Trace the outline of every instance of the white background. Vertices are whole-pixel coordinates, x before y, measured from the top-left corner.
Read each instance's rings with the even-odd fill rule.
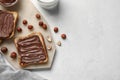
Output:
[[[61,40],[62,42],[62,46],[60,47],[57,46],[57,50],[53,65],[51,69],[45,70],[40,70],[32,71],[50,80],[120,80],[120,0],[61,0],[59,1],[59,5],[55,10],[49,11],[42,8],[37,4],[37,0],[33,0],[34,3],[49,23],[51,26],[51,30],[54,26],[58,26],[60,30],[59,33],[56,34],[52,31],[55,41]],[[63,40],[59,37],[61,33],[66,33],[67,35],[67,40]]]

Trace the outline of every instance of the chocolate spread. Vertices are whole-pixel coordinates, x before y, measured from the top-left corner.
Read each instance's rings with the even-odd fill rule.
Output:
[[[5,39],[9,37],[10,37],[11,33],[13,32],[14,24],[14,17],[12,13],[9,13],[5,11],[0,10],[0,39]]]
[[[0,2],[5,3],[13,3],[17,0],[0,0]]]
[[[40,41],[38,36],[36,35],[33,36],[28,38],[22,39],[21,39],[17,42],[18,48],[18,52],[21,58],[21,63],[31,64],[38,63],[41,61],[44,61],[46,58],[45,50],[44,49],[41,42]]]

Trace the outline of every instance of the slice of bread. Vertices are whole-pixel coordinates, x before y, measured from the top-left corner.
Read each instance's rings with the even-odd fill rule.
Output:
[[[19,55],[18,55],[19,63],[21,67],[26,67],[26,66],[35,65],[37,64],[37,65],[43,64],[48,62],[48,53],[47,54],[46,45],[45,45],[44,39],[42,35],[40,32],[35,32],[24,37],[18,37],[18,38],[15,38],[14,42],[16,47],[18,51],[18,53]],[[27,40],[29,38],[30,39],[30,37],[37,36],[39,38],[39,40],[42,45],[42,47],[43,49],[41,51],[43,50],[44,52],[42,55],[44,54],[45,57],[45,59],[43,60],[40,59],[38,62],[35,62],[35,63],[26,63],[26,62],[24,63],[24,62],[22,62],[22,57],[21,57],[21,54],[26,55],[26,54],[29,55],[30,54],[28,50],[27,53],[24,52],[22,53],[19,50],[20,49],[20,45],[19,44],[20,41],[23,40],[23,42],[24,42],[24,40]],[[34,51],[34,53],[35,55],[33,55],[34,56],[36,55],[36,53],[39,53],[40,51],[35,53]],[[30,49],[30,51],[33,51],[34,49]],[[30,46],[25,47],[28,49]],[[28,44],[26,41],[24,44]],[[21,47],[22,49],[24,49],[24,47]],[[30,60],[35,60],[31,58]],[[39,45],[39,44],[36,44],[36,45]],[[29,58],[28,56],[27,58]],[[33,42],[30,42],[33,43]],[[33,45],[33,44],[32,44]],[[38,46],[37,47],[38,47]],[[40,48],[40,47],[39,47]],[[40,54],[41,55],[41,54]],[[26,56],[25,56],[26,57]],[[40,58],[41,58],[41,57]]]
[[[14,23],[12,31],[12,33],[10,33],[9,37],[3,38],[5,39],[9,39],[13,37],[15,33],[16,25],[18,17],[18,13],[14,11],[6,11],[0,10],[1,11],[7,13],[9,13],[13,15],[14,19],[13,23]],[[0,41],[2,41],[3,37],[2,40],[0,37]]]

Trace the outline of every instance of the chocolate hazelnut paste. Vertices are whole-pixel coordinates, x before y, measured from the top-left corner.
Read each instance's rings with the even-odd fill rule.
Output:
[[[14,17],[12,13],[9,13],[5,11],[0,10],[0,39],[5,39],[9,37],[10,37],[11,33],[12,34],[14,26]]]
[[[3,4],[8,3],[12,3],[16,1],[17,0],[0,0],[0,2],[5,3]]]
[[[22,39],[21,39],[17,42],[18,48],[18,52],[21,58],[21,63],[30,64],[39,63],[40,61],[44,61],[46,58],[45,50],[44,49],[41,42],[40,41],[39,37],[36,35],[33,36],[28,38]]]

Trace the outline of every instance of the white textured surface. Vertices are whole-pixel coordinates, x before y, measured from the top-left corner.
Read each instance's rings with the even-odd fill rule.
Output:
[[[51,30],[55,26],[59,26],[60,30],[58,34],[54,34],[54,37],[55,41],[60,40],[60,34],[65,32],[68,36],[67,40],[63,41],[62,39],[62,47],[57,47],[57,52],[54,63],[51,70],[44,70],[42,71],[38,70],[37,72],[33,71],[38,74],[42,75],[50,80],[120,80],[120,0],[60,0],[59,8],[53,11],[48,11],[41,8],[40,8],[34,0],[34,4],[38,7],[41,13],[45,16],[47,20],[51,25]]]

